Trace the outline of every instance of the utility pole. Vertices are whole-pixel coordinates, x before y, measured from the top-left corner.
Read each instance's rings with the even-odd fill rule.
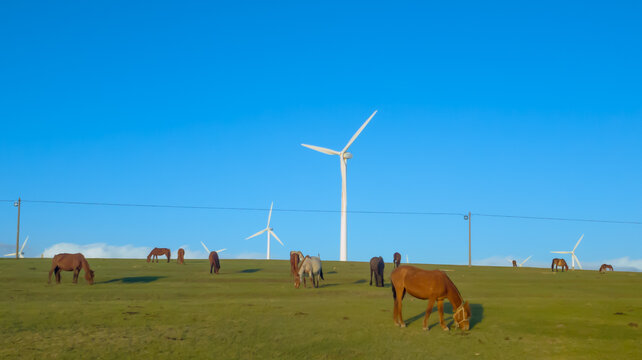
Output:
[[[469,230],[469,262],[468,266],[470,267],[472,266],[471,257],[471,213],[470,210],[468,214]]]
[[[21,201],[20,196],[17,202],[14,202],[14,206],[18,207],[17,224],[17,229],[16,248],[16,259],[19,259],[19,241],[20,221],[20,215],[21,205]]]

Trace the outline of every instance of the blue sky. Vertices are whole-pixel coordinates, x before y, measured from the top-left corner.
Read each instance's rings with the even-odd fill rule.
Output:
[[[641,159],[642,155],[642,26],[639,21],[642,5],[636,2],[539,2],[535,4],[459,2],[455,4],[344,2],[305,4],[300,2],[215,4],[207,2],[25,2],[0,4],[0,165],[0,199],[50,200],[261,208],[292,209],[340,209],[340,173],[337,159],[300,147],[303,142],[339,150],[374,109],[380,110],[351,148],[354,158],[348,162],[348,210],[468,213],[642,221]],[[258,257],[265,253],[265,238],[243,239],[264,227],[268,211],[203,210],[57,205],[24,202],[21,237],[30,235],[26,256],[66,249],[55,244],[69,243],[87,251],[93,243],[115,257],[126,245],[136,255],[150,247],[188,248],[188,256],[200,257],[200,240],[212,248],[228,248],[225,257]],[[506,257],[523,259],[532,254],[534,264],[549,265],[552,250],[570,250],[583,232],[585,237],[577,252],[582,264],[596,265],[613,260],[642,270],[642,225],[509,219],[473,216],[473,262],[500,265]],[[348,258],[362,260],[399,251],[417,262],[466,264],[468,227],[462,216],[348,214]],[[285,259],[292,248],[333,260],[339,257],[339,213],[274,212],[273,227],[286,246],[273,245],[272,256]],[[0,251],[15,247],[16,208],[6,201],[0,205]]]

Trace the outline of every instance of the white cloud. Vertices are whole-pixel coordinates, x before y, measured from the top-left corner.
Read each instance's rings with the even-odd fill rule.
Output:
[[[506,257],[497,256],[494,256],[478,260],[474,260],[473,263],[474,265],[487,266],[512,266],[512,261],[514,258],[508,256]]]
[[[59,253],[81,253],[88,258],[146,258],[151,250],[149,247],[136,247],[132,245],[115,246],[102,243],[87,244],[59,243],[45,249],[44,254],[45,257],[52,257]]]

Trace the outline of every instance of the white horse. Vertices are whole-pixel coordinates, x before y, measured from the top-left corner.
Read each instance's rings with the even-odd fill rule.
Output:
[[[325,280],[323,276],[322,266],[320,257],[315,257],[305,256],[305,257],[300,265],[295,281],[295,288],[299,288],[301,278],[303,278],[304,283],[304,287],[308,288],[304,274],[305,276],[306,272],[312,280],[314,288],[318,288],[319,284],[319,278]]]

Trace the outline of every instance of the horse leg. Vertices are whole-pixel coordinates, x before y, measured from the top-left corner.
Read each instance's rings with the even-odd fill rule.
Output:
[[[398,308],[397,312],[398,320],[398,325],[403,328],[407,326],[403,320],[402,311],[402,301],[405,293],[405,289],[401,289],[401,291],[397,291],[397,297],[396,301]]]
[[[56,281],[56,283],[59,284],[61,283],[61,271],[62,271],[58,266],[55,273]]]
[[[215,264],[211,263],[210,272],[211,275],[213,270],[214,265]]]
[[[428,324],[428,320],[429,318],[434,305],[435,299],[433,298],[429,298],[428,305],[425,315],[423,323],[423,330],[429,331]]]
[[[373,271],[371,268],[370,273],[370,277],[371,275],[370,281],[370,285],[369,283],[370,287],[372,285]]]
[[[438,304],[438,308],[440,320],[440,325],[444,331],[449,331],[449,329],[447,325],[445,323],[443,317],[443,299],[441,300],[437,300]]]
[[[57,266],[56,265],[52,265],[51,269],[49,273],[48,281],[49,285],[51,282],[52,273],[56,270]]]
[[[73,283],[76,284],[77,284],[78,281],[79,269],[74,269],[73,276]]]

